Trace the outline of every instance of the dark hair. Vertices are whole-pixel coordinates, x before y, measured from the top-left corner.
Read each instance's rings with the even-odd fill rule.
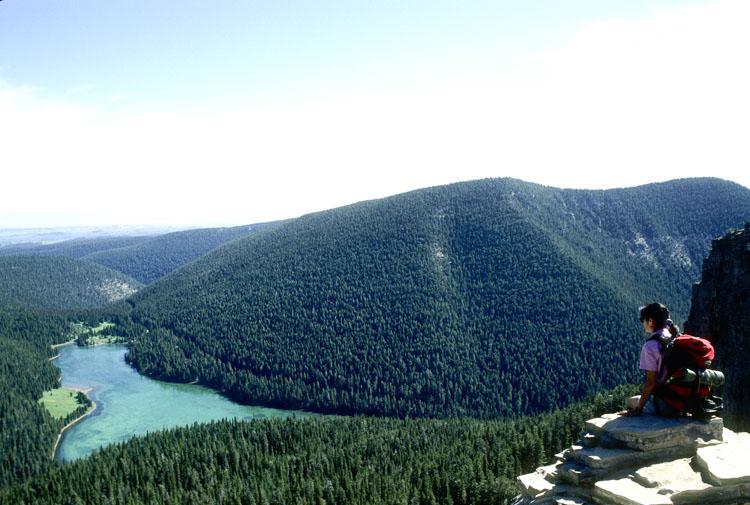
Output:
[[[660,330],[666,327],[671,332],[672,336],[676,336],[680,334],[679,328],[669,318],[669,311],[666,306],[660,303],[653,303],[639,308],[640,318],[641,322],[651,318],[654,322],[654,330]]]

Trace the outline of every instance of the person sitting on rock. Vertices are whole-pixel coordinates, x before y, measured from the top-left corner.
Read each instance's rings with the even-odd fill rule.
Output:
[[[654,394],[658,386],[666,380],[667,370],[662,366],[663,356],[663,350],[670,341],[679,334],[679,329],[669,318],[669,312],[666,306],[660,303],[652,303],[640,308],[640,320],[645,331],[649,336],[643,345],[640,353],[639,368],[645,372],[645,379],[640,396],[633,397],[629,400],[627,415],[639,415],[644,414],[671,417],[677,416],[677,412]]]

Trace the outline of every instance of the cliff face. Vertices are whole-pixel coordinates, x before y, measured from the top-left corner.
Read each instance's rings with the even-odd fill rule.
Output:
[[[725,424],[735,429],[750,430],[750,367],[748,361],[750,346],[750,222],[743,230],[733,231],[720,239],[714,240],[711,252],[704,262],[701,282],[693,287],[690,316],[685,325],[686,333],[708,338],[714,343],[717,355],[714,367],[725,372],[727,381],[723,391]]]

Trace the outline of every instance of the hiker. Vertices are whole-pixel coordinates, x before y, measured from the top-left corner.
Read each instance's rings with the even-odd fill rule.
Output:
[[[665,305],[658,303],[653,303],[640,308],[640,320],[648,337],[641,350],[639,364],[639,368],[645,372],[645,379],[640,396],[633,397],[629,400],[627,415],[637,416],[643,414],[671,417],[679,413],[654,394],[659,384],[663,384],[666,379],[667,371],[662,365],[664,348],[675,337],[679,334],[679,329],[669,318],[669,311]]]

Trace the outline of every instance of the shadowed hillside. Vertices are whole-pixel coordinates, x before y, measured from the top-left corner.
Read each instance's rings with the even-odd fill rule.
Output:
[[[727,381],[723,388],[725,406],[724,415],[727,426],[740,430],[750,430],[750,371],[747,366],[750,343],[750,224],[746,224],[743,230],[732,231],[714,242],[710,255],[704,262],[702,280],[694,287],[690,315],[686,328],[689,333],[709,338],[715,343],[717,353],[715,367],[727,373]]]

